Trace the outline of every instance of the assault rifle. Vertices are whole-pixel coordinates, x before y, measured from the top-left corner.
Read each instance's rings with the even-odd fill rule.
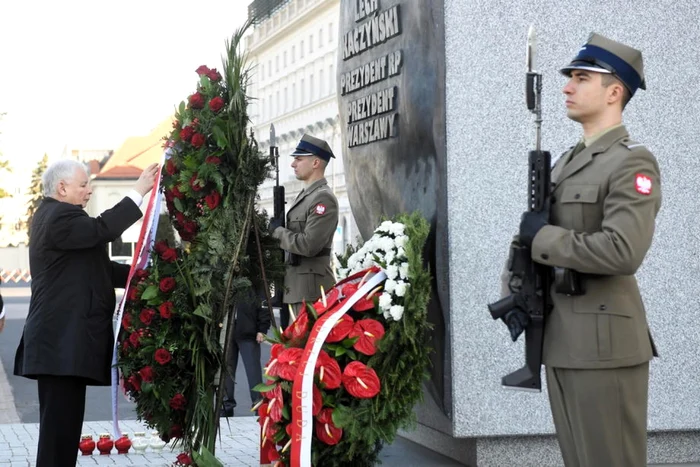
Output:
[[[520,282],[520,286],[511,287],[511,295],[487,306],[494,320],[501,318],[508,324],[509,319],[517,319],[516,314],[525,315],[527,323],[525,329],[525,366],[503,377],[502,385],[506,388],[541,392],[541,368],[545,318],[550,308],[550,272],[548,267],[532,261],[530,248],[518,245],[514,245],[509,267],[515,281],[511,280],[511,285]],[[551,188],[550,183],[551,156],[549,152],[541,150],[541,125],[542,121],[541,104],[542,74],[534,71],[535,35],[532,26],[528,32],[527,53],[526,98],[528,110],[535,114],[536,136],[536,149],[529,152],[528,169],[528,210],[538,212],[549,209]]]
[[[271,124],[270,131],[270,155],[272,167],[275,167],[275,176],[276,182],[273,191],[273,214],[274,218],[281,219],[281,226],[285,228],[285,187],[279,183],[279,151],[276,145],[275,127]],[[280,308],[283,304],[283,291],[284,287],[283,280],[277,280],[274,285],[274,295],[272,298],[272,305]],[[284,251],[280,250],[281,259],[284,261]]]

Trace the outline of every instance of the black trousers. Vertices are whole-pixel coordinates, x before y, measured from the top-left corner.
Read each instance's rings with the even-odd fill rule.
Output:
[[[235,385],[235,377],[237,368],[239,352],[244,365],[249,387],[252,404],[255,404],[258,400],[262,398],[261,393],[252,390],[255,386],[262,383],[261,352],[260,344],[255,340],[234,340],[229,345],[227,361],[230,362],[225,381],[225,389],[226,393],[223,400],[223,408],[228,411],[233,409],[237,404],[234,397]]]
[[[72,467],[76,465],[81,432],[84,417],[86,393],[86,383],[84,379],[70,376],[46,376],[38,376],[38,389],[40,408],[40,418],[39,437],[36,467]]]

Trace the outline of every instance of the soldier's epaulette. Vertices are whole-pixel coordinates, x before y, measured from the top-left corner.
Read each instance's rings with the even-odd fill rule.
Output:
[[[645,145],[641,143],[639,143],[628,138],[626,138],[621,141],[621,144],[627,148],[627,149],[632,150],[638,147],[644,147]]]

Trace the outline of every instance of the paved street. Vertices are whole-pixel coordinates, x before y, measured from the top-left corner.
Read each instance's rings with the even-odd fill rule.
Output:
[[[29,300],[28,288],[2,286],[2,293],[7,309],[5,329],[0,336],[0,438],[0,466],[34,466],[38,434],[39,409],[36,382],[12,375],[14,356],[26,316]],[[243,363],[239,362],[236,377],[238,382],[235,395],[237,403],[233,418],[221,420],[221,439],[217,446],[217,456],[227,466],[259,466],[258,457],[259,428],[249,409],[251,405]],[[399,437],[394,444],[385,448],[380,457],[385,466],[445,467],[462,465],[409,441]],[[110,456],[100,456],[96,450],[93,456],[79,456],[78,466],[108,465],[139,466],[171,466],[180,450],[167,446],[161,452],[148,448],[143,454],[139,454],[117,455],[115,449]],[[109,387],[99,388],[88,388],[85,421],[83,432],[92,434],[95,440],[100,433],[111,432],[111,399]],[[131,435],[138,431],[148,432],[144,425],[136,420],[134,405],[121,397],[119,403],[120,428]],[[263,345],[262,364],[268,360],[270,346]]]

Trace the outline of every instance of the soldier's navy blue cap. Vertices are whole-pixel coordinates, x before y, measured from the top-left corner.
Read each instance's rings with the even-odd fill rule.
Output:
[[[307,134],[304,134],[297,146],[295,151],[291,155],[292,157],[301,156],[308,156],[313,155],[318,157],[327,162],[332,158],[335,158],[330,147],[326,141],[316,138]]]
[[[570,64],[560,70],[562,74],[570,76],[572,70],[579,69],[615,75],[627,88],[633,96],[638,88],[646,89],[643,67],[642,53],[640,51],[592,32],[586,43],[579,51],[577,55]]]

